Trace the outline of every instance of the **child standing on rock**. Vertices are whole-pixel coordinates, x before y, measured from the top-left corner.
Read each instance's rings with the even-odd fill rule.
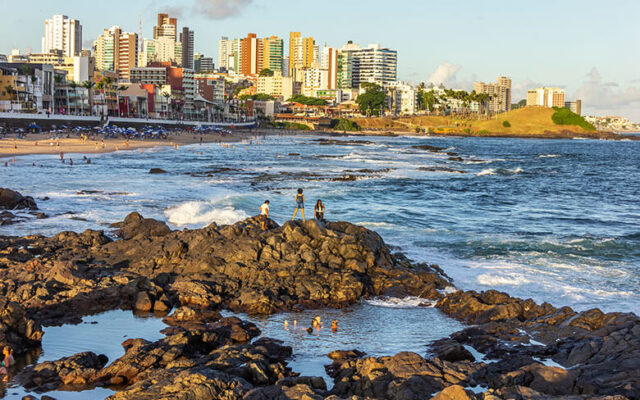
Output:
[[[266,200],[260,207],[261,213],[260,218],[261,226],[262,230],[266,230],[266,224],[267,220],[269,217],[269,204],[270,204],[269,200]]]
[[[302,215],[303,221],[306,221],[304,213],[304,203],[305,199],[303,193],[303,189],[299,188],[297,191],[297,196],[296,194],[295,199],[296,207],[291,221],[295,220],[298,210],[300,210]]]

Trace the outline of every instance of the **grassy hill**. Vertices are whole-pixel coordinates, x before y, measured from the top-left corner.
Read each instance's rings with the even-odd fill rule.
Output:
[[[564,108],[558,109],[542,107],[526,107],[497,115],[484,120],[459,116],[418,116],[394,118],[360,118],[354,119],[363,130],[409,132],[413,133],[422,132],[439,135],[498,136],[539,137],[571,137],[575,136],[588,137],[598,137],[609,136],[605,133],[598,132],[581,117]]]

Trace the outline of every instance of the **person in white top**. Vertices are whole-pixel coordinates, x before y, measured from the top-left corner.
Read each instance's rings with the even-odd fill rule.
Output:
[[[262,230],[266,230],[266,224],[267,220],[269,217],[269,204],[270,204],[269,200],[266,200],[260,207],[261,213],[260,217]]]

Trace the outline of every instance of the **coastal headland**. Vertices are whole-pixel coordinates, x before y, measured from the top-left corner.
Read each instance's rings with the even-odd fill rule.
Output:
[[[376,232],[345,222],[290,221],[281,226],[268,219],[268,230],[262,231],[257,217],[229,225],[212,224],[202,229],[172,231],[165,223],[133,213],[123,221],[113,224],[110,231],[62,232],[51,237],[36,235],[21,237],[0,236],[0,346],[10,345],[18,356],[40,346],[44,326],[81,322],[81,317],[115,309],[154,312],[166,318],[165,338],[152,342],[137,338],[124,341],[125,355],[115,361],[88,351],[27,367],[14,377],[22,386],[40,393],[58,389],[79,389],[103,386],[117,389],[111,400],[171,398],[184,399],[422,399],[434,396],[438,399],[640,399],[640,319],[633,313],[604,313],[596,309],[581,312],[520,299],[495,291],[458,291],[441,267],[415,263],[398,253],[393,253]],[[430,345],[435,357],[406,352],[375,358],[353,349],[336,349],[327,360],[327,371],[336,383],[331,389],[322,378],[299,376],[287,366],[292,352],[286,343],[262,337],[257,326],[235,317],[222,318],[222,309],[263,315],[286,310],[341,308],[375,296],[416,296],[469,326]],[[38,207],[19,193],[3,190],[3,208]]]
[[[566,139],[577,138],[619,140],[640,140],[637,136],[622,135],[617,133],[597,130],[584,123],[581,117],[577,116],[566,123],[558,123],[553,118],[557,111],[551,108],[541,107],[527,107],[499,114],[483,119],[476,116],[466,118],[460,115],[444,116],[412,116],[392,118],[356,118],[352,120],[360,127],[362,134],[381,134],[390,133],[402,135],[456,136],[471,137],[539,138],[550,139]]]

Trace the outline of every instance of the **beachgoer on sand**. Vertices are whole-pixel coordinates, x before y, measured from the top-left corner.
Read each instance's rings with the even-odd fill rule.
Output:
[[[269,217],[269,208],[270,210],[269,204],[270,204],[269,200],[266,200],[260,207],[261,213],[260,218],[261,226],[262,230],[266,230],[266,224],[267,220]]]
[[[295,207],[296,207],[291,221],[295,220],[298,210],[300,210],[302,215],[303,221],[306,221],[304,213],[304,203],[305,199],[303,193],[303,189],[299,188],[295,197],[295,203],[296,203]]]
[[[321,200],[319,199],[318,198],[314,211],[314,218],[319,221],[325,220],[324,219],[325,207]]]

